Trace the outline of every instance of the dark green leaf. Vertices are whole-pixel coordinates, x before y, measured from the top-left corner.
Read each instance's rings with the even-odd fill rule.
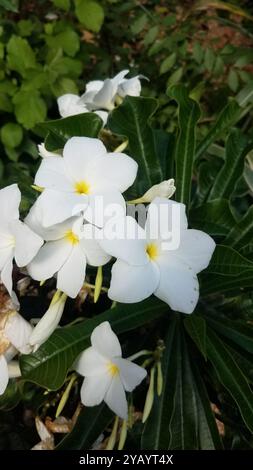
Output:
[[[196,159],[202,156],[211,144],[217,140],[222,134],[225,130],[230,129],[231,125],[235,122],[239,114],[240,110],[239,106],[235,100],[231,100],[220,113],[215,124],[214,125],[202,141],[198,144],[196,152]]]
[[[248,141],[244,135],[237,129],[232,131],[227,140],[226,145],[226,160],[219,173],[210,192],[209,196],[209,200],[213,200],[219,198],[230,198],[234,190],[236,182],[237,182],[239,177],[242,175],[244,167],[244,160],[247,153],[249,149],[248,145]]]
[[[225,346],[211,329],[208,329],[207,342],[207,355],[215,370],[219,380],[228,391],[236,402],[245,423],[249,430],[253,433],[253,394],[245,377],[238,366],[233,357]]]
[[[208,268],[207,267],[206,272],[224,275],[225,276],[236,276],[246,271],[253,270],[253,263],[241,255],[235,250],[229,246],[217,245]]]
[[[158,157],[156,153],[153,133],[149,123],[151,117],[157,109],[157,102],[154,98],[133,97],[127,96],[121,105],[113,111],[109,117],[108,126],[113,133],[127,137],[129,142],[129,154],[138,162],[139,169],[137,178],[140,182],[139,190],[145,192],[151,185],[158,183],[162,180],[162,173]]]
[[[219,334],[231,340],[243,349],[252,354],[253,354],[253,328],[249,325],[245,324],[245,322],[239,321],[230,321],[223,318],[219,320],[211,318],[211,316],[207,316],[207,321]]]
[[[161,302],[156,299],[150,299],[141,303],[133,305],[127,305],[119,304],[116,308],[108,310],[93,318],[73,326],[63,328],[56,330],[52,336],[34,354],[21,356],[21,361],[22,377],[26,380],[34,382],[44,387],[55,390],[63,385],[67,373],[77,356],[86,348],[90,345],[90,336],[93,330],[97,325],[106,320],[110,322],[113,329],[118,334],[132,330],[150,321],[160,317],[164,312],[168,311],[168,307],[165,303]]]
[[[171,88],[168,92],[170,97],[176,100],[179,106],[179,128],[180,130],[175,150],[176,172],[176,199],[180,202],[184,202],[187,206],[190,200],[194,158],[195,154],[195,143],[196,125],[200,116],[200,112],[198,104],[189,98],[186,90],[183,86],[179,85]]]
[[[15,114],[18,121],[21,124],[27,129],[33,128],[38,122],[43,121],[46,117],[47,110],[45,102],[41,97],[37,90],[31,91],[20,91],[14,96],[13,101],[15,109]]]
[[[236,222],[234,218],[230,209],[229,202],[224,199],[220,199],[208,202],[196,208],[190,209],[190,217],[191,227],[202,230],[213,236],[224,236],[235,226]]]
[[[13,35],[9,41],[7,45],[7,51],[8,55],[7,57],[8,67],[12,70],[14,70],[24,77],[28,74],[30,69],[36,68],[36,60],[35,55],[27,40],[17,36]]]
[[[195,315],[191,315],[184,320],[184,328],[185,326],[187,332],[190,336],[206,360],[206,323],[205,319],[199,316]]]
[[[245,215],[230,231],[225,239],[224,243],[234,248],[239,249],[246,246],[252,242],[253,238],[253,206],[251,206]]]
[[[57,150],[63,148],[67,140],[72,137],[75,136],[98,137],[97,136],[102,127],[102,121],[96,114],[92,113],[85,113],[69,117],[52,121],[47,121],[39,124],[39,127],[43,130],[48,131],[46,139],[46,148],[51,151]]]

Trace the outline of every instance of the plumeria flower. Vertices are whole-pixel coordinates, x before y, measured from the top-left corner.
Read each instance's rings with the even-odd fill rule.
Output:
[[[199,287],[197,274],[208,266],[216,244],[211,237],[202,231],[187,228],[187,219],[185,213],[185,205],[162,198],[155,198],[149,207],[145,229],[141,228],[132,217],[118,219],[114,224],[118,228],[113,239],[106,236],[99,242],[105,251],[117,259],[112,269],[112,275],[110,287],[108,294],[111,299],[123,303],[132,303],[141,301],[153,294],[168,304],[172,310],[184,313],[192,313],[196,306],[199,296]],[[175,249],[167,250],[171,235],[165,238],[168,231],[167,225],[171,218],[173,207],[179,210],[178,222],[179,232],[179,246]],[[104,234],[110,233],[110,221],[104,228]],[[135,233],[134,237],[121,236],[125,233]],[[161,212],[161,208],[166,210]]]
[[[145,77],[141,75],[128,79],[124,77],[129,73],[129,70],[123,70],[111,79],[107,78],[106,80],[95,80],[87,83],[85,92],[80,98],[78,95],[70,94],[65,94],[58,98],[58,102],[59,112],[62,117],[70,116],[91,111],[94,112],[100,116],[105,124],[107,123],[108,112],[112,111],[119,102],[128,95],[129,96],[139,96],[141,92],[141,84],[140,79]]]
[[[64,118],[71,116],[85,113],[90,112],[89,110],[84,103],[82,99],[82,98],[77,95],[73,94],[66,94],[64,95],[63,95],[57,99],[58,107],[60,116]],[[102,119],[104,125],[106,124],[108,115],[108,112],[102,110],[100,111],[98,110],[94,112]]]
[[[125,209],[125,202],[122,193],[132,185],[136,177],[138,167],[136,162],[130,157],[123,153],[107,153],[106,148],[99,139],[85,137],[73,137],[66,144],[63,150],[63,156],[54,156],[43,159],[35,178],[35,185],[45,188],[39,198],[42,224],[46,227],[62,222],[81,211],[86,211],[85,219],[89,222],[101,227],[104,223],[104,215],[108,206],[117,205]],[[98,207],[99,200],[103,207]]]
[[[16,263],[19,267],[25,267],[33,258],[36,255],[43,243],[42,238],[31,230],[27,225],[19,220],[19,207],[21,199],[21,194],[16,183],[1,190],[0,191],[0,211],[1,215],[0,228],[0,264],[1,280],[12,297],[14,302],[18,304],[16,296],[12,290],[13,284],[12,280],[13,258],[15,259]]]
[[[30,276],[37,281],[44,281],[52,277],[57,273],[57,288],[68,296],[74,298],[77,296],[84,283],[87,263],[93,266],[101,266],[108,262],[110,258],[100,247],[96,238],[96,231],[99,229],[93,228],[94,238],[91,240],[91,229],[89,224],[83,225],[83,217],[73,217],[60,224],[47,228],[43,228],[40,222],[39,198],[31,209],[26,219],[26,223],[34,230],[41,235],[46,242],[40,250],[35,258],[28,264],[27,269]]]
[[[123,419],[127,419],[128,411],[126,396],[125,391],[133,391],[136,386],[139,385],[146,376],[146,370],[126,359],[122,359],[122,350],[118,338],[111,328],[109,322],[105,321],[95,328],[91,336],[91,347],[85,350],[79,357],[75,367],[76,371],[85,377],[81,390],[81,397],[82,403],[86,406],[94,406],[100,404],[103,400],[114,413]]]
[[[175,192],[176,190],[174,179],[168,179],[170,180],[165,180],[158,184],[154,185],[141,196],[140,198],[130,201],[129,202],[133,204],[149,203],[151,202],[157,197],[171,198]]]
[[[30,353],[32,349],[29,344],[29,338],[32,332],[32,326],[20,315],[16,311],[0,314],[0,395],[4,394],[10,378],[21,376],[17,363],[12,360],[18,352],[25,354]]]

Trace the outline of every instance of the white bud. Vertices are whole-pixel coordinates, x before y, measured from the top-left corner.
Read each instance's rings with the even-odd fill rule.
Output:
[[[174,179],[170,179],[162,182],[153,186],[141,197],[132,201],[129,202],[134,203],[149,203],[153,201],[156,197],[171,198],[175,192],[176,188],[174,184]]]

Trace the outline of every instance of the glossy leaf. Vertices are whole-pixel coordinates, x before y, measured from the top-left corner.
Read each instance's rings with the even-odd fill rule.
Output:
[[[176,174],[176,197],[177,201],[182,202],[188,205],[190,200],[194,158],[195,154],[196,136],[196,125],[200,115],[199,105],[196,102],[189,98],[186,90],[183,86],[179,85],[171,88],[168,91],[169,96],[177,101],[179,108],[179,134],[175,150]]]
[[[224,276],[236,276],[241,274],[246,271],[253,270],[253,263],[241,255],[235,250],[227,246],[221,245],[217,245],[213,255],[210,263],[206,271],[207,272],[216,274],[220,274]]]
[[[234,321],[226,320],[222,317],[220,320],[209,317],[208,316],[207,321],[212,327],[216,332],[235,343],[242,349],[252,354],[253,354],[253,329],[250,325],[246,325],[245,322],[239,321]]]
[[[95,327],[105,320],[109,321],[114,331],[118,334],[132,330],[150,321],[158,318],[169,309],[166,304],[155,299],[150,299],[141,303],[133,305],[128,305],[120,304],[116,307],[102,313],[93,318],[73,326],[63,328],[56,330],[53,334],[34,354],[21,356],[20,364],[23,378],[36,383],[44,387],[55,390],[62,386],[68,371],[72,366],[77,356],[86,348],[90,345],[90,335]]]
[[[97,136],[102,127],[102,121],[96,114],[92,113],[85,113],[69,117],[52,121],[47,121],[39,124],[40,128],[48,133],[45,142],[47,150],[54,151],[63,148],[67,140],[72,137],[75,136],[98,137]]]
[[[162,180],[162,173],[160,163],[156,151],[153,133],[150,126],[150,119],[157,108],[157,101],[152,98],[133,97],[127,96],[121,105],[112,112],[108,120],[108,126],[113,133],[126,137],[129,142],[129,155],[136,160],[139,166],[137,179],[140,183],[139,190],[144,191]]]
[[[233,229],[236,223],[234,218],[230,209],[229,202],[224,199],[218,199],[211,202],[208,202],[196,208],[190,209],[190,217],[191,227],[202,230],[213,236],[224,236]]]

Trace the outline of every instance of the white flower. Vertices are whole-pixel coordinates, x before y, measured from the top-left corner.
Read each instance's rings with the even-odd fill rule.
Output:
[[[46,151],[45,145],[46,144],[42,143],[38,145],[38,151],[39,155],[43,158],[53,157],[57,157],[60,155],[54,152],[51,152],[47,150]]]
[[[24,223],[19,220],[19,208],[21,197],[21,195],[17,185],[14,184],[1,190],[0,191],[0,264],[1,280],[12,297],[15,303],[18,303],[15,295],[12,290],[13,285],[12,280],[13,257],[19,267],[23,267],[27,265],[37,253],[44,241]]]
[[[199,287],[197,274],[208,266],[216,244],[211,237],[202,231],[187,228],[187,219],[185,213],[185,205],[161,198],[157,198],[150,204],[145,229],[141,228],[132,217],[118,219],[114,224],[118,227],[113,240],[105,237],[100,243],[104,250],[117,259],[112,269],[112,275],[110,288],[108,294],[111,299],[125,303],[132,303],[141,301],[153,294],[168,304],[173,310],[185,313],[192,313],[196,306],[199,296]],[[166,242],[163,234],[168,232],[166,219],[171,220],[171,216],[167,217],[172,211],[174,206],[181,210],[179,223],[180,231],[180,244],[178,248],[173,250],[164,249]],[[120,236],[127,226],[129,233],[138,232],[138,236],[131,238]],[[166,213],[161,213],[161,206],[166,209]],[[109,221],[104,230],[108,233]],[[157,234],[154,239],[152,232]],[[168,236],[167,241],[171,241]]]
[[[48,339],[57,327],[61,319],[64,309],[67,297],[65,294],[61,294],[61,292],[57,291],[53,298],[49,307],[47,311],[40,320],[35,327],[29,339],[29,344],[36,349]]]
[[[106,148],[100,140],[86,137],[73,137],[66,144],[63,150],[63,157],[57,156],[43,159],[35,179],[35,185],[45,188],[39,198],[42,224],[46,227],[63,221],[79,212],[76,208],[81,208],[85,211],[89,206],[89,211],[85,215],[86,220],[100,227],[104,224],[103,218],[107,205],[117,204],[125,209],[125,201],[121,194],[132,185],[136,177],[138,167],[136,162],[130,157],[122,153],[107,153]],[[103,201],[103,213],[96,210],[98,199]]]
[[[20,315],[15,311],[0,315],[0,396],[4,393],[9,381],[9,378],[20,376],[20,371],[16,363],[11,360],[16,356],[17,352],[24,354],[30,353],[32,349],[29,344],[29,340],[32,330],[31,325]]]
[[[105,321],[95,328],[91,336],[91,342],[92,346],[84,351],[78,359],[75,368],[79,373],[85,377],[81,390],[81,397],[82,403],[86,406],[94,406],[99,404],[103,401],[111,408],[113,412],[123,419],[127,419],[127,403],[125,391],[131,392],[146,376],[146,370],[128,360],[122,358],[122,350],[118,338],[112,330],[108,321]]]
[[[66,117],[87,112],[94,112],[100,116],[106,125],[108,113],[113,110],[118,102],[128,95],[131,96],[139,96],[141,92],[141,84],[140,79],[145,77],[141,75],[128,79],[124,77],[128,74],[129,70],[123,70],[111,79],[107,78],[106,80],[95,80],[87,83],[85,92],[80,98],[78,95],[70,94],[65,94],[58,98],[58,104],[59,112],[62,117]]]
[[[87,108],[82,99],[78,95],[72,94],[66,94],[64,95],[63,95],[57,99],[58,107],[60,116],[64,118],[71,116],[80,114],[90,112]],[[100,112],[99,110],[94,112],[102,119],[104,125],[105,125],[107,121],[108,114],[107,112],[102,110]]]
[[[36,203],[32,208],[26,219],[26,223],[40,234],[46,242],[32,261],[28,264],[27,269],[30,276],[34,279],[40,281],[44,281],[57,274],[57,289],[63,292],[70,297],[75,298],[78,294],[84,283],[87,263],[93,266],[101,266],[108,262],[110,258],[101,248],[95,238],[97,229],[93,227],[94,239],[90,238],[91,228],[89,224],[83,225],[83,217],[73,217],[60,224],[44,229],[40,223],[39,198]],[[90,237],[85,237],[87,233]]]

